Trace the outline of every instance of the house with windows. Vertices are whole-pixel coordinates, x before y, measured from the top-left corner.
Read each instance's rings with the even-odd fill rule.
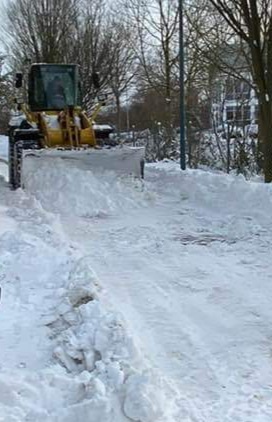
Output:
[[[213,82],[212,97],[212,125],[216,128],[224,128],[230,126],[237,129],[256,130],[256,126],[258,122],[258,102],[252,82],[251,75],[249,69],[249,64],[245,55],[245,51],[241,52],[241,49],[235,46],[229,46],[229,50],[225,51],[226,55],[225,60],[226,71],[218,72]]]

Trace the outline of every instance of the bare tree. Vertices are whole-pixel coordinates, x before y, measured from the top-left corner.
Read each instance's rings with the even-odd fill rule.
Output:
[[[173,122],[172,105],[173,98],[176,94],[176,90],[178,53],[178,2],[171,0],[127,0],[127,7],[128,13],[138,35],[139,42],[136,47],[135,50],[140,62],[142,71],[142,78],[150,88],[157,90],[164,100],[164,107],[165,113],[164,124],[168,129],[169,136],[171,139],[171,127]]]
[[[71,46],[75,41],[75,32],[78,14],[78,0],[12,0],[7,5],[6,15],[7,13],[6,31],[8,38],[7,42],[10,55],[12,55],[16,64],[23,63],[26,59],[30,59],[31,61],[52,63],[57,62],[68,62]]]
[[[118,132],[120,132],[121,126],[121,98],[125,93],[129,96],[128,92],[132,86],[136,74],[138,69],[137,63],[137,59],[135,55],[134,48],[136,42],[136,35],[134,31],[123,22],[114,20],[112,24],[112,36],[111,40],[113,55],[113,60],[109,75],[109,85],[112,91],[115,100],[117,115],[117,124]]]
[[[91,1],[84,0],[81,5],[80,17],[78,21],[77,32],[77,42],[74,46],[73,59],[76,63],[80,64],[81,70],[82,85],[84,90],[83,95],[84,106],[89,110],[92,105],[97,92],[94,86],[92,76],[95,72],[99,72],[101,89],[105,89],[109,88],[110,73],[113,61],[112,38],[111,22],[109,25],[109,12],[104,1],[96,0]]]
[[[122,37],[126,36],[117,26],[112,24],[112,19],[109,9],[104,1],[96,0],[91,1],[85,0],[12,0],[7,6],[7,18],[6,31],[8,35],[8,47],[9,53],[12,58],[12,68],[18,68],[27,60],[34,62],[59,63],[75,63],[80,64],[83,93],[83,103],[87,110],[91,109],[98,90],[93,83],[93,73],[99,72],[101,88],[110,89],[110,80],[118,78],[112,72],[113,62],[117,73],[118,62],[116,58],[118,54],[124,56],[124,50],[128,50]],[[123,59],[118,71],[124,73],[121,66],[128,65]],[[122,49],[118,46],[122,42]]]
[[[12,105],[13,97],[13,92],[12,81],[10,73],[4,70],[5,59],[4,55],[0,54],[0,133],[4,133],[7,131],[10,114],[10,109]]]
[[[253,82],[256,88],[257,97],[259,102],[259,132],[264,158],[264,168],[265,182],[272,182],[272,17],[271,0],[210,0],[210,2],[224,19],[235,36],[240,39],[247,48],[250,59],[250,66]]]

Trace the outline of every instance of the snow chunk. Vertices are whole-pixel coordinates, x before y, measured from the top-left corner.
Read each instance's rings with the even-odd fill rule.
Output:
[[[57,422],[76,422],[81,421],[96,422],[100,421],[107,422],[112,422],[112,406],[107,397],[96,396],[90,400],[86,400],[81,403],[78,403],[64,410],[63,415],[58,418]]]
[[[98,368],[97,361],[102,361],[107,365],[111,360],[116,361],[127,361],[131,363],[138,360],[138,352],[131,337],[127,333],[125,326],[121,319],[113,313],[104,310],[99,301],[95,300],[85,304],[77,306],[74,310],[80,316],[78,323],[60,333],[58,340],[59,346],[55,349],[55,354],[66,368],[71,372],[86,370],[93,371],[96,367],[100,372],[107,373],[107,369],[105,365]],[[70,361],[70,359],[77,363],[77,368]],[[115,370],[111,369],[111,375]]]
[[[68,289],[68,297],[70,301],[73,306],[77,306],[81,304],[97,298],[97,292],[99,289],[99,285],[97,277],[92,269],[89,264],[89,257],[85,257],[78,261],[75,267],[71,272],[69,278],[70,283]]]
[[[152,384],[147,376],[137,374],[129,377],[125,384],[126,389],[124,405],[124,411],[125,415],[134,421],[149,422],[155,422],[159,418],[163,416],[163,411],[162,407],[165,400],[162,393]]]

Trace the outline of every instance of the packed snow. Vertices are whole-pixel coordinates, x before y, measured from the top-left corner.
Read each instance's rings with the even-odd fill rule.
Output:
[[[271,357],[272,319],[271,294],[272,186],[247,181],[243,178],[197,170],[181,172],[175,162],[147,165],[145,182],[118,176],[112,172],[97,172],[69,166],[66,160],[58,159],[29,168],[24,180],[25,190],[10,191],[4,177],[0,178],[0,283],[2,291],[0,306],[0,422],[46,421],[51,422],[126,422],[272,422],[272,368]],[[0,153],[6,157],[6,138],[0,139]]]
[[[8,177],[8,144],[6,140],[6,137],[4,137],[0,135],[0,175],[1,175],[7,179]]]

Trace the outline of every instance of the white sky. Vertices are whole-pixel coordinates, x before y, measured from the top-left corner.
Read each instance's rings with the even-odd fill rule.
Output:
[[[3,36],[3,31],[1,23],[3,21],[4,11],[4,7],[8,2],[10,0],[0,0],[0,51],[1,53],[4,49],[3,43],[3,39],[4,35]]]

